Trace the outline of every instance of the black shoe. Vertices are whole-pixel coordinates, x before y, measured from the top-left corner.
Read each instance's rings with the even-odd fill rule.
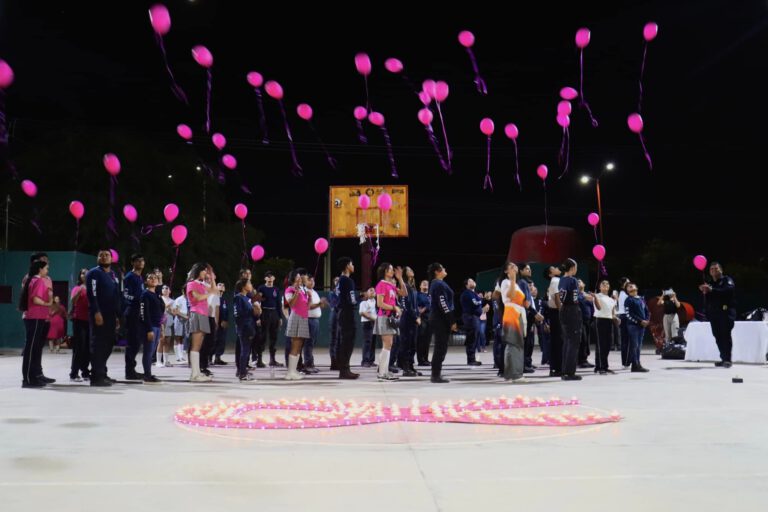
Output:
[[[533,367],[528,367],[524,368],[524,373],[535,373],[535,368]]]
[[[272,359],[269,364],[270,367],[284,367],[284,365],[283,364],[276,361],[277,360]],[[257,362],[257,367],[261,368],[265,367],[263,363],[260,363],[263,365],[259,367]]]
[[[340,371],[340,368],[337,362],[335,360],[331,362],[330,369],[332,371]]]
[[[578,375],[564,375],[560,378],[564,381],[578,381],[582,380],[582,377]]]
[[[112,384],[116,384],[119,382],[115,379],[110,378],[112,377],[106,376],[104,380],[105,380],[111,383]]]
[[[110,379],[106,379],[102,380],[91,380],[90,382],[90,386],[95,387],[111,387],[113,384]]]
[[[601,375],[606,375],[608,374],[607,370],[600,370],[595,373],[597,373]]]
[[[604,369],[605,373],[613,375],[617,374],[615,373],[617,372],[613,372],[615,371],[608,369]]]
[[[503,371],[498,371],[497,373],[497,377],[503,377]]]
[[[556,371],[551,370],[549,374],[550,377],[561,377],[563,376],[562,372]]]
[[[361,366],[365,368],[369,368],[373,366],[373,364],[368,362],[365,362],[361,363]]]
[[[210,370],[206,368],[207,369],[202,369],[201,368],[200,373],[209,377],[212,377],[213,375],[213,374]]]
[[[726,368],[731,368],[732,366],[732,362],[730,361],[727,361],[723,362],[723,367]]]
[[[357,373],[352,372],[348,369],[340,371],[339,376],[338,378],[344,380],[353,380],[358,379],[360,375]]]
[[[422,361],[418,362],[417,366],[431,366],[431,362],[427,360],[428,361]]]
[[[257,361],[255,367],[258,368],[266,368],[266,364],[261,361]],[[278,366],[276,365],[269,365],[272,366]],[[249,366],[249,368],[254,368],[250,366]]]
[[[415,370],[416,369],[412,366],[408,369],[411,371],[416,373],[416,376],[423,376],[423,373],[419,371]]]
[[[476,361],[471,361],[466,364],[469,366],[481,366],[482,364],[482,362],[478,361],[474,360]]]
[[[649,372],[649,370],[645,368],[638,364],[639,365],[632,365],[631,372],[636,373],[642,373]]]
[[[588,362],[583,362],[578,365],[578,368],[583,369],[590,368],[594,368],[595,366],[595,365]]]
[[[126,373],[126,377],[125,375],[126,380],[143,380],[143,375],[136,373],[138,372],[134,372],[132,373]]]
[[[403,377],[414,377],[418,376],[417,372],[413,370],[407,369],[403,371]]]
[[[44,387],[48,384],[47,383],[37,380],[27,382],[23,381],[22,384],[22,388],[40,388]]]
[[[56,380],[51,378],[49,378],[43,375],[41,375],[37,377],[37,381],[41,382],[45,384],[51,384],[56,382]]]
[[[216,357],[213,363],[215,365],[227,365],[228,363],[220,358],[218,357]]]
[[[430,379],[431,383],[448,383],[451,381],[450,380],[441,376],[437,377],[433,377]]]
[[[718,362],[715,362],[714,365],[716,367],[722,367],[724,366],[724,362],[722,361]]]
[[[395,366],[390,366],[389,368],[389,372],[393,374],[396,374],[400,372],[400,369]]]
[[[158,383],[162,381],[156,377],[157,376],[151,375],[149,376],[145,376],[143,377],[143,381],[146,383]]]

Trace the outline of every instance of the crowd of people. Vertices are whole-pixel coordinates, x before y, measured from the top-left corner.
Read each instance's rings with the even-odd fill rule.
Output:
[[[480,293],[474,279],[466,279],[458,299],[446,281],[447,269],[438,262],[429,265],[426,279],[417,284],[414,269],[382,263],[377,267],[377,285],[359,293],[354,280],[355,266],[350,257],[337,260],[338,274],[328,298],[321,298],[315,288],[314,276],[302,267],[291,270],[282,289],[275,285],[276,276],[268,270],[261,285],[254,286],[250,269],[241,269],[231,302],[211,265],[200,262],[192,266],[176,299],[159,269],[144,273],[145,259],[140,253],[130,256],[131,270],[122,275],[113,265],[110,250],[100,250],[95,268],[81,270],[72,292],[68,316],[53,293],[46,253],[33,253],[28,274],[24,277],[19,305],[27,333],[22,362],[22,387],[42,387],[56,381],[43,373],[42,352],[46,340],[64,338],[66,315],[72,320],[70,380],[104,388],[118,382],[108,375],[107,363],[121,331],[125,338],[125,380],[160,383],[152,371],[153,367],[189,365],[191,382],[209,382],[214,378],[210,367],[228,365],[223,359],[230,322],[236,331],[234,373],[240,381],[253,381],[255,369],[288,367],[284,379],[298,380],[321,371],[314,365],[314,348],[319,338],[323,308],[329,310],[331,371],[338,372],[339,379],[352,380],[361,376],[350,369],[358,327],[363,333],[361,367],[376,367],[379,381],[422,376],[417,367],[429,366],[432,383],[448,383],[442,368],[452,334],[459,331],[459,319],[464,335],[467,366],[481,366],[476,356],[492,341],[494,367],[506,383],[526,383],[525,375],[538,371],[532,360],[537,342],[550,376],[569,381],[582,380],[576,369],[592,368],[600,375],[614,374],[607,361],[610,350],[621,350],[621,365],[633,372],[649,372],[641,363],[641,347],[650,319],[650,311],[635,282],[622,278],[613,292],[609,281],[601,280],[594,294],[576,276],[579,267],[573,258],[544,270],[548,288],[540,294],[532,279],[530,264],[506,262],[493,290]],[[731,367],[731,332],[735,318],[734,283],[715,261],[709,267],[710,280],[699,288],[707,298],[707,311],[722,359],[716,366]],[[670,288],[657,301],[664,309],[664,330],[668,341],[677,336],[679,299]],[[283,363],[277,359],[278,332],[286,338]],[[592,343],[595,347],[594,364],[588,360]],[[138,352],[142,352],[140,373],[137,369]]]

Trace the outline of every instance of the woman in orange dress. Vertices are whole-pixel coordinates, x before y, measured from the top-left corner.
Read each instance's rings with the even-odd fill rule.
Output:
[[[517,286],[518,266],[511,262],[507,262],[504,271],[507,277],[499,286],[499,290],[504,306],[504,312],[502,320],[502,336],[505,343],[504,362],[504,375],[505,381],[513,383],[525,383],[524,372],[524,344],[526,328],[526,309],[528,305],[523,291]]]

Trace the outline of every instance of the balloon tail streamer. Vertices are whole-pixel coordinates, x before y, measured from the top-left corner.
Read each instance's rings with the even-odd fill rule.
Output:
[[[31,224],[39,234],[43,234],[40,225],[40,216],[37,207],[34,207],[33,212],[33,218],[30,222]]]
[[[164,226],[165,225],[161,223],[161,224],[143,226],[140,230],[141,237],[142,236],[147,236],[152,233],[154,229]]]
[[[171,81],[171,90],[178,100],[187,105],[189,104],[187,96],[176,80],[169,64],[165,47],[164,46],[164,42],[162,36],[156,33],[155,35],[157,43],[160,49],[165,67]]]
[[[211,68],[207,68],[207,79],[206,102],[206,118],[205,129],[207,134],[210,134],[211,123],[210,114],[211,106],[212,84],[212,72]]]
[[[444,140],[446,148],[446,153],[449,173],[452,167],[452,152],[449,145],[446,128],[443,116],[441,109],[441,104],[437,101],[437,109],[443,133]]]
[[[170,278],[169,285],[172,289],[173,286],[174,278],[180,247],[181,246],[177,245],[175,247],[175,253],[171,270],[171,274]]]
[[[544,210],[545,228],[545,232],[543,244],[547,246],[548,230],[548,223],[547,202],[547,198],[546,183],[543,184],[544,190]]]
[[[568,172],[569,168],[569,154],[570,146],[569,131],[569,127],[563,127],[563,137],[559,157],[560,165],[563,166],[563,170],[561,174],[558,178],[558,180],[562,178]]]
[[[242,229],[243,251],[241,261],[244,268],[247,263],[248,256],[247,252],[246,231],[245,221],[241,220]]]
[[[487,137],[487,150],[486,169],[486,173],[484,181],[483,189],[485,190],[489,187],[492,193],[493,191],[493,186],[490,174],[490,169],[491,147],[491,137]]]
[[[477,62],[474,53],[471,48],[467,48],[467,52],[469,56],[475,76],[474,81],[478,92],[484,95],[488,94],[487,88],[485,82],[481,76]]]
[[[641,67],[639,81],[639,92],[638,107],[637,112],[642,114],[643,90],[643,84],[644,72],[646,61],[648,46],[647,40],[644,44],[644,46]]]
[[[365,75],[364,78],[364,83],[366,99],[366,107],[369,112],[371,111],[371,106],[370,102],[369,89],[367,75]]]
[[[115,237],[119,236],[116,229],[115,215],[114,217],[115,199],[117,182],[117,178],[113,175],[110,180],[110,214],[107,223],[107,234],[111,233]]]
[[[361,121],[356,119],[356,123],[358,131],[358,138],[361,144],[368,144],[368,140],[364,132],[364,129]]]
[[[519,172],[518,149],[518,147],[515,139],[513,139],[513,143],[515,155],[515,165],[516,177],[516,181],[521,192],[522,192],[522,186]]]
[[[257,87],[254,90],[257,100],[257,107],[259,111],[259,122],[262,135],[262,144],[266,145],[269,144],[268,131],[265,113],[261,91],[261,89]]]
[[[303,171],[298,161],[295,149],[286,111],[282,100],[278,100],[281,112],[283,117],[286,134],[289,144],[293,166],[291,171],[293,175],[298,177],[303,176]]]
[[[598,122],[595,118],[588,103],[585,98],[583,90],[584,76],[584,68],[583,61],[584,51],[582,48],[580,51],[580,82],[579,101],[579,105],[584,108],[585,108],[590,118],[591,123],[594,128],[598,127]]]
[[[447,171],[450,176],[451,170],[443,157],[439,147],[438,142],[431,125],[425,127],[430,141],[443,169],[443,170]]]
[[[132,230],[131,237],[131,239],[133,242],[134,249],[138,251],[140,248],[140,240],[135,231],[136,230]]]
[[[644,137],[640,132],[639,137],[644,154],[649,166],[649,170],[653,170],[653,166],[652,162],[651,157],[647,149]]]
[[[383,124],[381,127],[382,132],[387,148],[388,156],[391,168],[391,176],[394,178],[399,178],[395,162],[391,141],[388,131]]]
[[[376,241],[375,245],[371,242],[371,255],[372,253],[371,267],[375,267],[377,263],[380,250],[380,235],[379,226],[377,223],[374,227],[376,235]]]
[[[334,170],[336,170],[337,163],[334,157],[332,157],[319,134],[319,133],[314,124],[310,120],[310,126],[315,136],[319,142],[322,149],[326,156],[329,166]]]

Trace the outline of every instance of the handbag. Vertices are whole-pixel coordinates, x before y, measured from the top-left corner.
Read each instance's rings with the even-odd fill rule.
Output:
[[[399,328],[399,319],[396,317],[392,315],[386,317],[387,319],[387,326],[391,329],[395,330]]]

